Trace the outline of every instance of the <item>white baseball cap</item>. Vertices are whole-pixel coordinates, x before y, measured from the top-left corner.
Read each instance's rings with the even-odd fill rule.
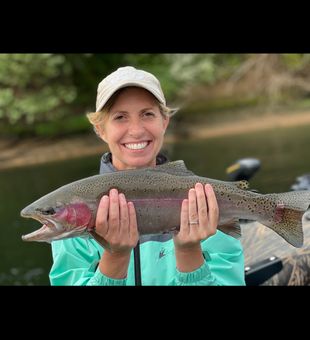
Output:
[[[158,99],[161,104],[166,105],[166,101],[159,81],[154,75],[148,72],[129,66],[119,68],[105,78],[99,83],[97,91],[96,108],[96,112],[99,112],[104,106],[113,94],[118,90],[125,87],[131,86],[135,86],[143,88],[147,90],[151,93]]]

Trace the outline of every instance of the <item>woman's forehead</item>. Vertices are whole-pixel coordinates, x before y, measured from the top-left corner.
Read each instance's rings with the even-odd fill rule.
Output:
[[[121,103],[125,102],[125,103],[129,100],[133,100],[133,101],[137,100],[142,101],[148,101],[154,103],[157,101],[154,95],[145,89],[144,88],[136,87],[127,87],[122,89],[117,93],[116,94],[114,98],[113,105],[117,103]]]
[[[146,93],[128,93],[120,94],[118,98],[115,98],[115,100],[110,107],[108,111],[110,113],[122,111],[120,112],[131,112],[129,111],[140,112],[149,109],[159,109],[160,107],[158,102],[155,97],[146,91]]]

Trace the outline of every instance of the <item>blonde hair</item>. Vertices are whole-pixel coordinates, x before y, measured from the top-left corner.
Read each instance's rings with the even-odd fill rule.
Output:
[[[108,116],[109,112],[111,108],[114,104],[118,95],[119,95],[121,91],[125,89],[126,88],[122,88],[114,93],[101,110],[97,112],[90,112],[86,114],[87,117],[89,121],[93,126],[94,130],[99,137],[99,133],[97,130],[96,125],[98,125],[104,123]],[[175,114],[176,114],[179,109],[180,108],[170,108],[162,104],[154,97],[158,105],[160,111],[164,118],[171,117]]]

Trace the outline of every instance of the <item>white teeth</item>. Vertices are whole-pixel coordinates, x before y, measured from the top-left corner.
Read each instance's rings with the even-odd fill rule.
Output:
[[[148,144],[148,142],[144,142],[142,143],[135,143],[125,144],[125,147],[133,150],[137,150],[144,149]]]

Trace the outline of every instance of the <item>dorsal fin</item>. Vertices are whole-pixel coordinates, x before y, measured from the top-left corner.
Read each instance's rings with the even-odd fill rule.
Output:
[[[178,160],[176,161],[170,162],[159,165],[154,168],[151,169],[151,171],[163,171],[163,172],[175,175],[182,176],[191,176],[195,175],[192,171],[188,170],[183,160]]]

